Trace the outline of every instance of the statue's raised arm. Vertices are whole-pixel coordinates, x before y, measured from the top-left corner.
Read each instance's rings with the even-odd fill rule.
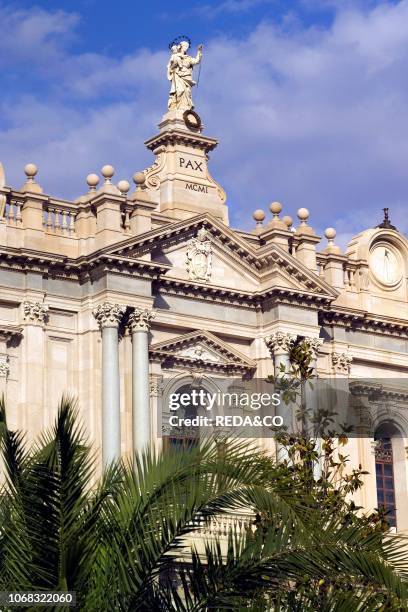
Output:
[[[196,57],[191,57],[187,53],[191,44],[186,40],[182,40],[180,43],[171,45],[171,56],[167,68],[167,78],[171,81],[171,85],[168,106],[169,110],[190,110],[194,108],[192,97],[192,87],[196,84],[193,78],[193,67],[201,62],[203,51],[203,46],[199,45]]]
[[[195,65],[200,63],[202,58],[202,54],[203,46],[201,43],[198,47],[198,49],[197,54],[195,58],[191,58],[193,64]]]

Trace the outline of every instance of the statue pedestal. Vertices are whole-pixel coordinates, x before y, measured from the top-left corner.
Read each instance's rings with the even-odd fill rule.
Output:
[[[150,197],[158,206],[159,211],[173,218],[181,220],[204,212],[208,212],[228,225],[228,212],[226,204],[226,195],[223,189],[211,176],[208,169],[208,153],[214,149],[219,142],[215,139],[204,136],[201,132],[202,126],[195,128],[186,126],[183,110],[166,112],[159,126],[160,130],[159,134],[146,141],[146,147],[156,155],[156,162],[144,172],[146,178],[145,187],[148,191]]]

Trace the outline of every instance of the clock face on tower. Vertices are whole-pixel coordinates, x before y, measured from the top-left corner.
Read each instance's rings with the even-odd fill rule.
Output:
[[[382,284],[390,287],[396,285],[400,280],[402,276],[402,264],[400,256],[397,250],[392,246],[387,243],[376,243],[372,249],[370,255],[370,268],[376,280]]]

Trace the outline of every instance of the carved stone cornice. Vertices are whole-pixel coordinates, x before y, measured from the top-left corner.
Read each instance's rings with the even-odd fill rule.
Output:
[[[23,304],[23,311],[24,321],[42,325],[46,322],[48,315],[49,306],[39,302],[25,301]]]
[[[109,327],[118,327],[126,310],[126,306],[121,305],[116,303],[107,302],[98,305],[93,311],[93,315],[97,321],[98,324],[101,329]]]
[[[83,274],[97,268],[101,268],[106,271],[123,274],[127,274],[141,276],[154,279],[167,272],[171,267],[170,265],[141,259],[136,259],[131,257],[103,254],[94,254],[86,258],[77,261],[77,265],[78,273]]]
[[[216,139],[200,134],[195,134],[181,129],[173,128],[169,128],[161,133],[151,138],[145,142],[146,147],[155,153],[159,146],[181,144],[186,146],[190,146],[198,148],[208,152],[212,150],[217,146],[218,142]]]
[[[156,314],[153,310],[147,309],[135,308],[135,310],[130,314],[128,323],[131,333],[133,333],[141,331],[148,332],[150,328],[151,321],[155,318]]]
[[[156,281],[156,288],[165,294],[178,295],[206,300],[214,302],[225,303],[251,308],[260,306],[266,302],[273,304],[285,304],[306,307],[315,310],[319,310],[323,308],[327,308],[330,303],[331,299],[324,295],[319,295],[299,290],[276,287],[262,291],[254,291],[254,292],[231,289],[203,282],[173,278],[168,276],[165,276]]]
[[[128,257],[101,253],[95,253],[77,258],[69,258],[57,254],[6,247],[2,247],[0,251],[0,268],[8,270],[12,269],[18,272],[36,272],[51,275],[55,278],[67,279],[81,281],[91,277],[94,273],[99,271],[131,276],[138,276],[144,278],[155,279],[166,272],[171,267],[166,264]]]
[[[288,354],[290,351],[295,341],[297,336],[293,334],[281,331],[277,331],[265,337],[265,342],[270,351],[275,355],[280,354]]]
[[[341,353],[333,352],[331,356],[332,364],[333,368],[336,372],[345,374],[349,374],[352,361],[352,357],[345,352]]]
[[[406,321],[389,317],[372,317],[366,312],[347,310],[328,310],[319,312],[319,325],[333,325],[351,330],[362,331],[362,332],[406,338],[408,337],[408,322]]]
[[[408,401],[408,388],[398,388],[390,386],[385,386],[384,384],[365,380],[353,380],[349,382],[351,392],[353,396],[362,397],[367,397],[369,402],[376,402],[383,401],[386,399],[398,402],[403,402],[405,405]]]
[[[5,342],[10,342],[11,340],[20,338],[22,334],[23,328],[15,326],[11,326],[1,325],[0,328],[0,340],[7,341]]]

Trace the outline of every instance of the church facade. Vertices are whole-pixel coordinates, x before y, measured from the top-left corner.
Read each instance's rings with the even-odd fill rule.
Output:
[[[199,380],[202,387],[217,388],[217,380],[262,379],[287,365],[291,346],[300,337],[308,343],[316,376],[340,379],[353,391],[352,406],[359,415],[360,436],[350,439],[348,447],[352,467],[361,464],[369,473],[357,500],[366,510],[386,504],[398,531],[408,530],[407,388],[408,370],[408,240],[386,219],[376,227],[362,229],[343,252],[335,243],[335,230],[327,228],[323,241],[315,233],[306,208],[299,208],[296,227],[277,202],[270,206],[270,216],[256,209],[252,232],[230,228],[225,192],[209,173],[208,161],[218,142],[204,134],[200,118],[193,110],[173,109],[164,114],[157,134],[145,143],[153,155],[153,165],[134,176],[135,190],[125,180],[115,184],[113,166],[104,166],[101,177],[88,175],[88,192],[73,202],[46,195],[37,180],[37,168],[31,163],[25,167],[26,181],[17,190],[0,180],[0,390],[6,397],[10,427],[26,430],[30,440],[52,423],[63,392],[77,398],[83,424],[104,462],[133,453],[150,441],[161,444],[160,408],[168,395]],[[376,442],[367,422],[381,435],[382,442]],[[259,441],[274,452],[273,439]]]

